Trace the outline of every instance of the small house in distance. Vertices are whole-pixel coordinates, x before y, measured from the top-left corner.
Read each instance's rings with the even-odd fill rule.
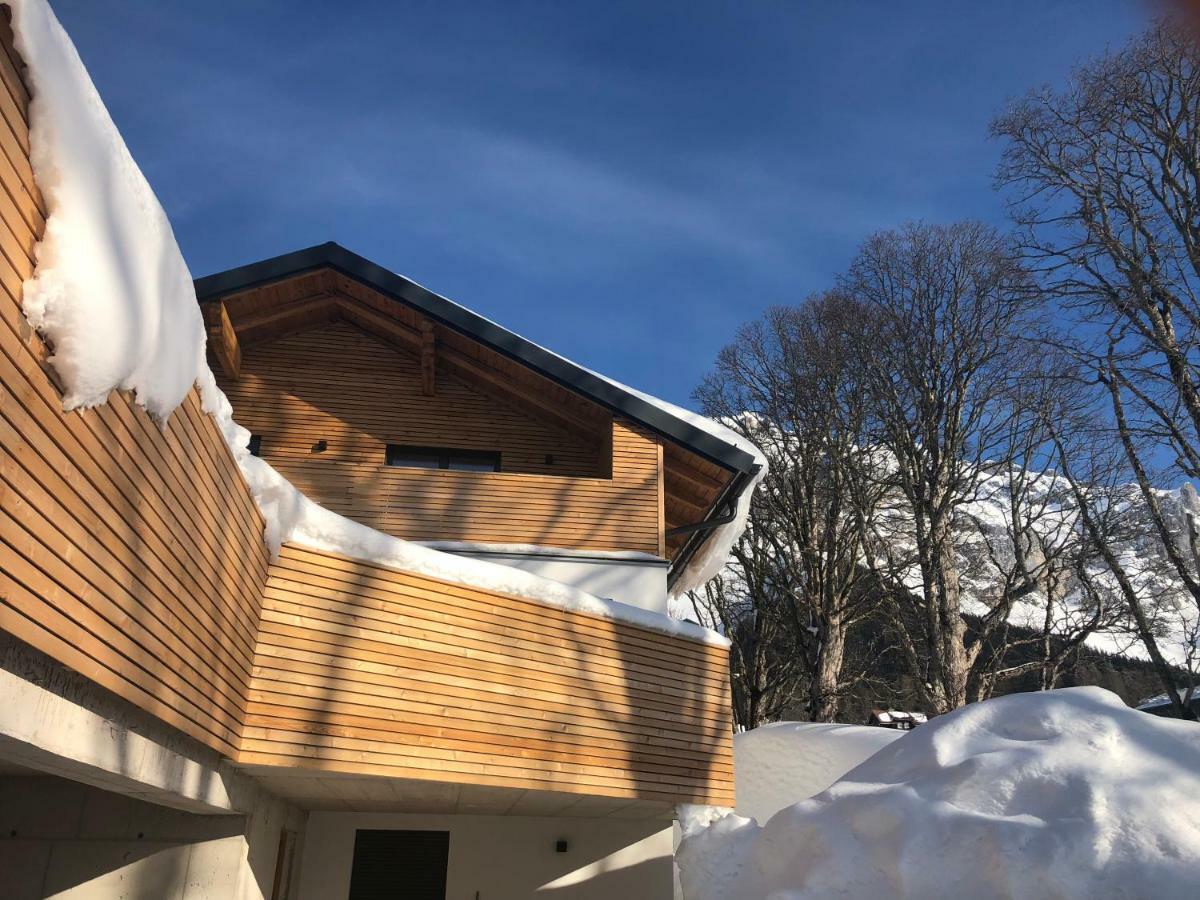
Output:
[[[1137,704],[1136,709],[1157,716],[1175,717],[1175,710],[1168,694],[1164,693],[1143,700]],[[1181,701],[1187,700],[1187,705],[1196,716],[1200,718],[1200,690],[1193,689],[1189,700],[1189,689],[1181,687],[1177,690]]]
[[[866,725],[888,728],[898,730],[911,730],[918,725],[925,724],[928,720],[925,714],[917,712],[910,712],[888,709],[871,709]]]

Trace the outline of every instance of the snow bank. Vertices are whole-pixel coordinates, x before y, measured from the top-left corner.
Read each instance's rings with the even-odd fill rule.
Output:
[[[737,814],[764,824],[779,810],[824,791],[847,772],[907,732],[883,728],[838,724],[780,722],[763,726],[733,737]]]
[[[35,179],[49,210],[45,233],[36,250],[36,273],[24,286],[23,312],[54,349],[50,361],[65,387],[64,406],[68,409],[102,404],[114,388],[133,390],[137,401],[156,417],[164,420],[181,401],[205,366],[205,335],[188,268],[178,250],[169,221],[120,136],[69,38],[44,0],[11,0],[16,47],[28,65],[31,88],[31,158]]]
[[[687,900],[843,897],[1089,898],[1193,898],[1200,875],[1200,726],[1129,710],[1115,695],[1097,688],[1075,688],[1051,692],[1014,695],[976,704],[936,719],[879,751],[824,793],[783,810],[761,828],[752,820],[730,814],[685,835],[677,857]]]

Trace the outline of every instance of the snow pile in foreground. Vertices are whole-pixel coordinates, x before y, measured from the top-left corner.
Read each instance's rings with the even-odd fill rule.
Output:
[[[115,388],[133,390],[139,403],[159,419],[166,419],[183,399],[205,365],[205,336],[190,273],[178,250],[168,218],[127,149],[74,48],[44,0],[11,0],[16,47],[28,65],[31,88],[31,158],[35,179],[50,209],[44,236],[36,249],[37,271],[24,287],[23,309],[31,324],[48,339],[54,351],[50,360],[65,387],[64,406],[68,409],[102,404]]]
[[[1043,693],[1013,695],[975,704],[932,721],[879,751],[824,793],[783,810],[762,826],[732,814],[686,833],[677,856],[687,900],[758,900],[762,898],[884,897],[1059,898],[1195,898],[1200,873],[1200,725],[1151,716],[1128,708],[1113,694],[1098,688],[1076,688]]]
[[[764,824],[780,809],[823,792],[847,772],[907,732],[883,728],[838,724],[780,722],[763,726],[735,736],[733,740],[737,804],[736,813]]]
[[[163,210],[128,151],[66,33],[44,0],[11,0],[16,45],[28,65],[33,92],[31,144],[35,178],[46,199],[48,215],[45,239],[37,247],[37,271],[24,287],[25,314],[54,347],[53,363],[65,387],[64,405],[67,409],[104,403],[112,389],[129,389],[148,411],[165,422],[195,383],[233,454],[266,521],[266,539],[274,554],[283,542],[291,542],[465,585],[487,589],[726,647],[727,639],[698,625],[593,596],[563,584],[505,566],[443,553],[392,537],[335,514],[310,501],[267,464],[247,453],[248,432],[234,422],[230,405],[216,384],[205,358],[205,334],[192,280]]]

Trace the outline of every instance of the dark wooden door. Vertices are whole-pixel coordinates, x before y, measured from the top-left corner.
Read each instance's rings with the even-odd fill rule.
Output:
[[[348,900],[445,900],[449,842],[449,833],[439,831],[389,830],[358,830],[356,834],[349,896]]]

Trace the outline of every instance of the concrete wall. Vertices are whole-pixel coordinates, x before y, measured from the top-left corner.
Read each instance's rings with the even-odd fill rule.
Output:
[[[266,796],[249,815],[202,815],[165,807],[53,776],[8,774],[0,777],[0,894],[7,900],[37,900],[48,897],[93,900],[259,900],[271,895],[281,828],[302,829],[303,815]]]
[[[302,833],[306,814],[275,798],[215,752],[7,634],[0,632],[0,898],[19,900],[47,897],[94,898],[165,898],[181,900],[270,897],[281,829]]]
[[[240,788],[252,795],[255,789],[214,751],[170,727],[34,649],[0,631],[0,760],[169,806],[201,813],[238,813],[236,797]]]
[[[540,818],[509,816],[455,816],[314,812],[309,815],[299,879],[299,900],[325,900],[347,896],[356,829],[405,829],[450,831],[447,900],[528,900],[532,897],[593,900],[669,900],[673,894],[672,829],[663,822],[578,818]],[[567,839],[570,849],[562,854],[555,852],[556,840]]]
[[[513,567],[573,586],[599,597],[610,599],[666,615],[668,611],[667,588],[668,561],[644,554],[622,556],[618,555],[591,554],[581,551],[539,549],[535,552],[510,552],[486,549],[486,545],[476,545],[468,549],[452,543],[427,542],[430,546],[464,556],[481,559]]]

